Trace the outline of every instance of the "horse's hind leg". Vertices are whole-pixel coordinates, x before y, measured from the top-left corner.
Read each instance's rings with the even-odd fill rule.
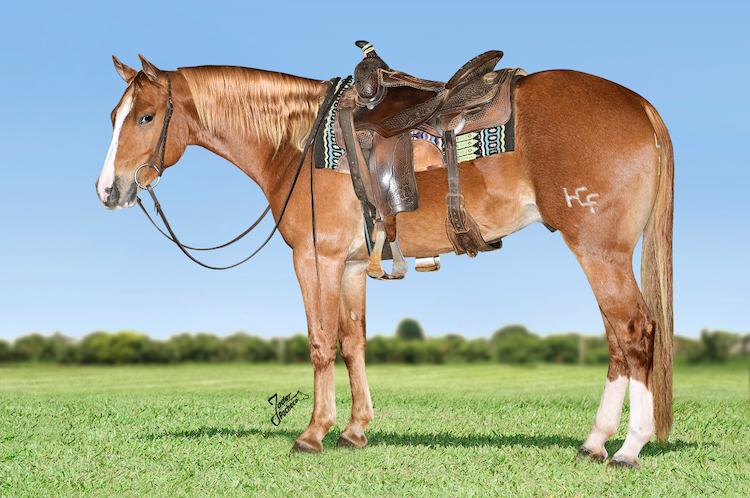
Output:
[[[368,443],[364,431],[373,417],[373,410],[365,368],[366,331],[365,324],[366,292],[366,262],[353,262],[347,264],[344,270],[341,283],[339,307],[339,339],[341,346],[342,355],[348,370],[352,396],[352,408],[350,421],[338,441],[338,447],[362,448]]]
[[[638,456],[642,447],[654,436],[653,395],[653,350],[655,323],[646,305],[632,272],[632,252],[615,253],[602,257],[602,253],[582,254],[574,249],[594,291],[604,319],[610,352],[610,366],[604,391],[592,431],[580,451],[600,460],[606,459],[607,455],[604,445],[605,440],[617,431],[626,387],[630,382],[630,412],[627,435],[623,445],[610,461],[610,465],[639,468]]]
[[[602,317],[605,325],[606,335],[609,351],[609,366],[604,389],[596,416],[593,429],[587,439],[579,450],[579,455],[587,456],[602,462],[606,461],[609,456],[603,444],[616,432],[620,423],[623,403],[627,387],[629,374],[627,361],[617,339],[615,331],[602,311]]]

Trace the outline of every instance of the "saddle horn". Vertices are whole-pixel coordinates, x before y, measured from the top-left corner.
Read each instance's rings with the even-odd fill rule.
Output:
[[[358,93],[362,100],[367,101],[374,98],[378,92],[379,86],[377,73],[377,69],[390,70],[389,66],[377,55],[373,45],[368,41],[360,40],[354,43],[358,47],[363,50],[364,60],[357,65],[354,72],[355,85]]]

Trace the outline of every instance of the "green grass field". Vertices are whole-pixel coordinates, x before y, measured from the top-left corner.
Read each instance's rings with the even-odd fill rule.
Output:
[[[750,496],[750,407],[747,366],[681,367],[675,371],[675,428],[665,448],[650,442],[641,453],[641,472],[629,472],[575,458],[576,451],[591,429],[607,367],[471,365],[417,366],[372,365],[368,370],[376,418],[368,429],[369,446],[363,451],[335,450],[335,442],[349,418],[350,394],[345,368],[336,367],[338,423],[324,441],[325,453],[318,455],[290,454],[291,445],[308,423],[313,399],[300,401],[277,428],[271,422],[273,409],[266,399],[300,391],[312,395],[312,368],[306,365],[292,366],[239,364],[105,367],[17,366],[0,368],[0,494],[4,496],[482,496]],[[620,430],[606,446],[611,456],[623,442],[627,421],[624,415]]]

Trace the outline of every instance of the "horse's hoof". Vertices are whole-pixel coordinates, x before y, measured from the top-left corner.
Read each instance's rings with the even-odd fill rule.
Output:
[[[364,441],[360,442],[356,442],[343,435],[337,440],[337,448],[361,449],[364,448],[367,442],[366,438],[363,437]]]
[[[611,467],[626,469],[631,470],[639,470],[641,469],[640,465],[636,459],[636,461],[632,461],[620,456],[615,456],[609,461],[608,466]]]
[[[307,443],[297,440],[294,444],[291,450],[292,453],[296,452],[301,453],[318,453],[322,452],[322,445],[318,448],[315,447]]]
[[[592,450],[582,446],[577,453],[577,457],[581,458],[585,458],[597,461],[597,462],[602,463],[606,460],[607,455],[605,454],[598,453]]]

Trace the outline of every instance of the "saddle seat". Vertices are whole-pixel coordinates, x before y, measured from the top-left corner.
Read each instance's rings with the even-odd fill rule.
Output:
[[[403,72],[390,70],[386,65],[375,68],[374,75],[369,78],[366,93],[368,97],[362,97],[359,86],[355,84],[357,91],[357,108],[353,116],[356,130],[374,130],[384,137],[388,138],[418,127],[432,118],[436,125],[433,129],[440,129],[440,120],[434,120],[435,117],[482,105],[492,100],[497,91],[497,74],[492,71],[503,55],[502,51],[493,51],[483,53],[463,65],[447,83],[421,79]]]

